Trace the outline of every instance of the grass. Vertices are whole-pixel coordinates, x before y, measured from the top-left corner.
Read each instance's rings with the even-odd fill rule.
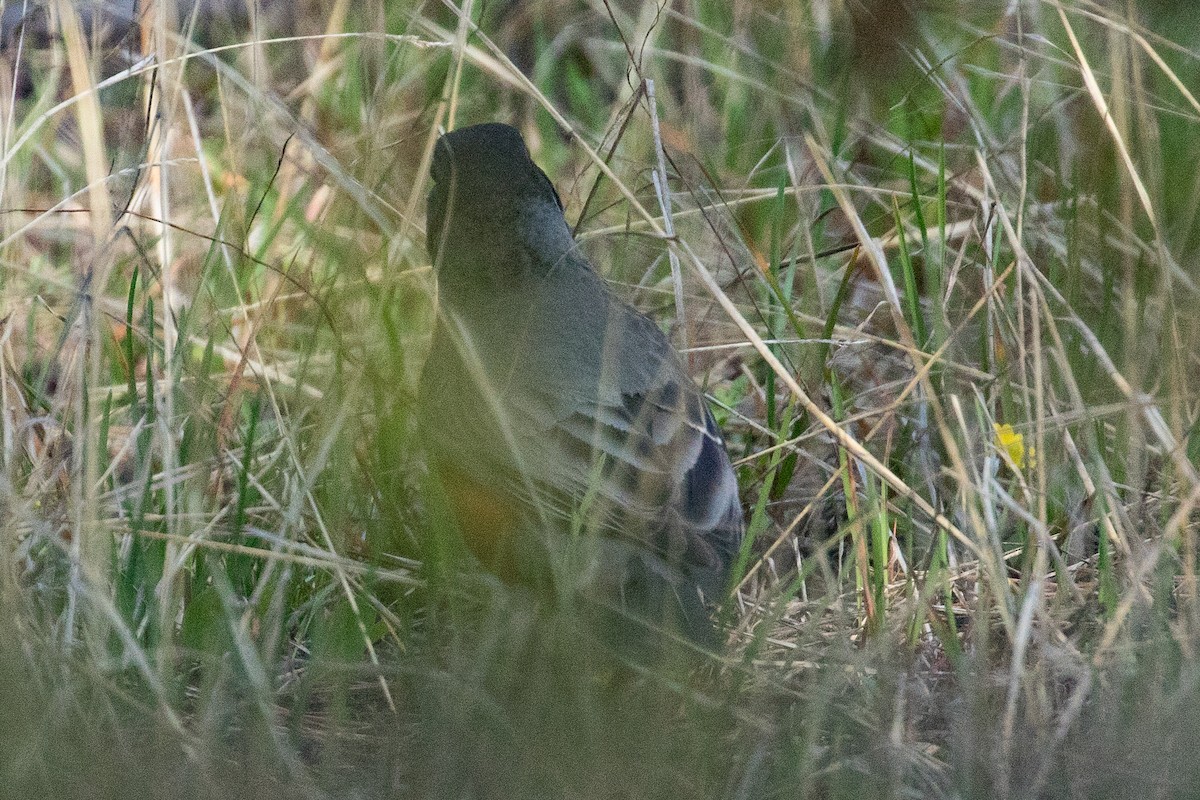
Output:
[[[252,18],[176,17],[157,4],[132,28],[57,10],[59,23],[15,35],[0,55],[0,390],[3,403],[0,550],[1,785],[11,796],[330,797],[1196,797],[1197,685],[1197,347],[1200,121],[1197,13],[1180,4],[998,4],[697,1],[664,7],[553,3],[336,4],[326,17],[260,1]],[[430,502],[411,406],[433,319],[434,285],[422,237],[429,153],[440,129],[497,119],[517,124],[560,191],[583,246],[614,285],[667,328],[712,400],[737,463],[751,533],[724,616],[730,643],[723,655],[631,669],[567,602],[551,607],[477,568]]]

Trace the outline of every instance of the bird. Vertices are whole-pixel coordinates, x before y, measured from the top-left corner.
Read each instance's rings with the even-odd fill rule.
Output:
[[[418,422],[434,474],[468,549],[492,572],[509,582],[569,589],[654,632],[680,632],[682,639],[711,649],[720,646],[713,611],[725,591],[744,536],[744,517],[735,473],[715,418],[666,336],[652,320],[618,297],[577,246],[554,184],[533,160],[520,131],[503,123],[484,123],[444,133],[434,144],[425,242],[437,279],[438,316],[418,392]],[[563,561],[573,563],[576,574],[564,579]],[[581,542],[587,557],[570,561]]]

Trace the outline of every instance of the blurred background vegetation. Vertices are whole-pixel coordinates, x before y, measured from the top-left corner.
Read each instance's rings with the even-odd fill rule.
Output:
[[[1128,798],[1200,796],[1197,546],[1200,193],[1200,11],[1188,3],[772,0],[360,2],[7,0],[0,11],[0,505],[0,795],[18,797]],[[559,190],[582,244],[617,290],[662,323],[711,397],[736,459],[751,535],[725,608],[726,652],[652,667],[626,663],[575,615],[498,581],[474,565],[423,502],[424,472],[410,413],[436,298],[422,232],[430,147],[441,130],[495,119],[517,125]]]

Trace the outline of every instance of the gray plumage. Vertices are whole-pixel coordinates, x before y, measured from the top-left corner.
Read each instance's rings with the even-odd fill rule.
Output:
[[[529,527],[546,533],[547,541],[579,527],[598,535],[593,588],[655,624],[669,618],[699,640],[712,636],[707,608],[720,599],[742,537],[743,518],[735,479],[719,429],[666,338],[652,321],[615,296],[578,250],[551,182],[533,162],[518,131],[506,125],[486,124],[450,132],[437,142],[432,168],[434,183],[429,200],[426,242],[439,277],[439,320],[421,384],[419,419],[434,461],[451,480],[489,487],[515,498]]]

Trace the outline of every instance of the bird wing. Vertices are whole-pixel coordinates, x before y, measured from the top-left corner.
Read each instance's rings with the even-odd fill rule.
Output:
[[[593,509],[620,535],[638,537],[669,557],[670,562],[723,570],[733,560],[742,532],[742,513],[735,480],[721,434],[704,401],[665,336],[652,321],[612,295],[602,280],[589,270],[565,287],[548,284],[553,293],[537,317],[559,334],[541,338],[541,359],[520,361],[532,365],[530,374],[516,379],[526,397],[517,406],[538,411],[528,419],[529,431],[546,451],[534,464],[538,483],[551,485],[560,493],[593,498]]]

